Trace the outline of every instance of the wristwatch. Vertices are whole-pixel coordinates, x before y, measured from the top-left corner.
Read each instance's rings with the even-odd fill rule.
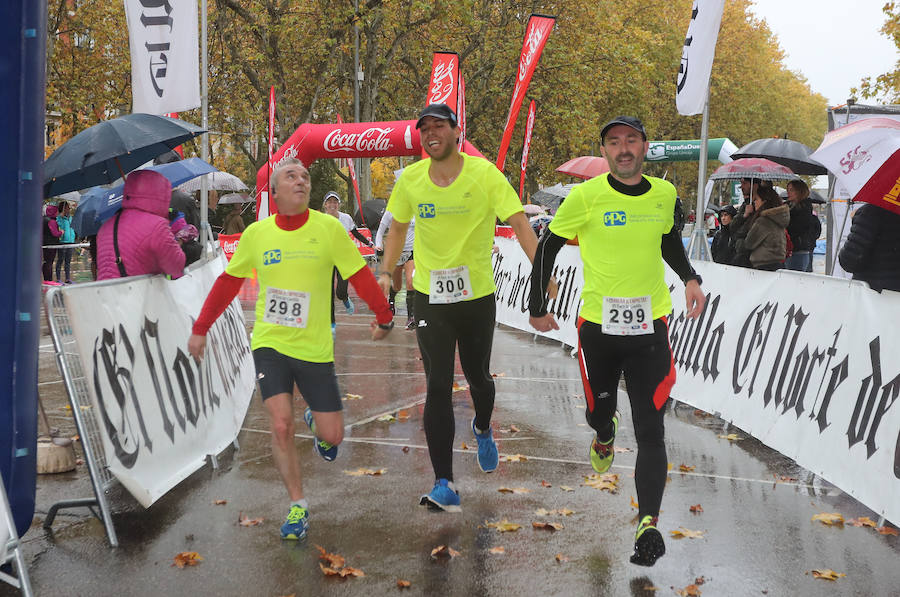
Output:
[[[387,324],[381,324],[379,323],[377,324],[380,329],[388,331],[392,330],[394,327],[394,321],[392,320]]]

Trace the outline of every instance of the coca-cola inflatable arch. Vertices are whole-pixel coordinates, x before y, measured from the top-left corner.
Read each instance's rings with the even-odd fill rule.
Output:
[[[317,159],[366,158],[412,155],[419,155],[423,152],[415,120],[402,121],[358,123],[315,124],[302,124],[273,155],[273,167],[286,158],[295,157],[308,166]],[[269,168],[264,166],[257,172],[256,187],[257,214],[275,213],[276,208],[267,191]],[[468,154],[484,157],[474,146],[465,140],[462,150]],[[264,199],[268,201],[268,210],[260,211],[260,202]]]

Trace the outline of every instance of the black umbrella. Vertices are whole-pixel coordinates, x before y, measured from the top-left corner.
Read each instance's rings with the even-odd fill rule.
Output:
[[[748,143],[730,156],[734,159],[757,157],[765,158],[787,167],[797,175],[816,175],[827,174],[827,170],[823,165],[809,157],[813,150],[809,147],[799,142],[790,139],[774,138],[765,138]]]
[[[177,119],[140,113],[136,113],[101,122],[83,131],[58,148],[44,163],[44,195],[50,196],[112,182],[145,163],[196,136],[205,133],[204,129]]]
[[[575,184],[563,184],[560,183],[540,190],[531,195],[530,201],[535,204],[540,205],[548,209],[551,213],[555,213],[559,206],[565,198],[571,191]]]
[[[362,210],[357,212],[353,217],[357,225],[366,227],[372,232],[373,238],[380,224],[381,220],[386,208],[386,201],[382,199],[372,199],[362,202]]]

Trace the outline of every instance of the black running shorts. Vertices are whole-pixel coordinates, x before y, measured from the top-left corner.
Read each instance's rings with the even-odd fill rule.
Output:
[[[342,404],[333,362],[319,363],[300,360],[286,356],[271,348],[264,347],[254,350],[253,354],[261,396],[263,400],[275,395],[285,393],[292,394],[295,383],[310,409],[317,412],[338,412],[342,410]]]

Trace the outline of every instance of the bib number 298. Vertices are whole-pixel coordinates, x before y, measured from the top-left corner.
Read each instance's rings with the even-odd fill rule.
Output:
[[[309,308],[309,293],[300,291],[286,290],[272,287],[268,287],[266,291],[266,298],[264,318],[266,322],[289,327],[305,328],[308,322]]]

